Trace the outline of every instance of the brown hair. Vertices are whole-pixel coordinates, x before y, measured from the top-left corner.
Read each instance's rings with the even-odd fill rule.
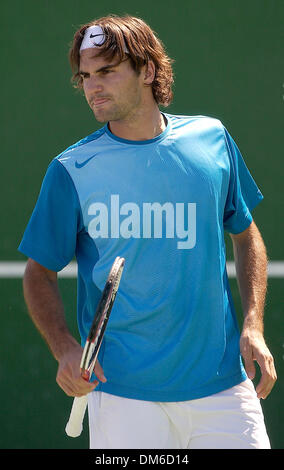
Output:
[[[109,15],[82,25],[75,34],[69,52],[69,59],[71,67],[73,73],[72,80],[76,88],[82,88],[82,80],[79,74],[80,58],[80,48],[84,35],[85,30],[92,25],[100,25],[106,36],[106,41],[100,48],[99,56],[103,56],[108,60],[112,60],[114,56],[118,56],[120,62],[125,58],[124,45],[128,48],[131,65],[138,75],[143,65],[148,64],[149,60],[153,61],[155,68],[155,77],[151,85],[154,98],[158,104],[165,107],[169,105],[173,98],[172,86],[174,81],[172,67],[173,59],[169,58],[165,51],[164,45],[154,32],[142,19],[126,15],[122,17],[115,15]]]

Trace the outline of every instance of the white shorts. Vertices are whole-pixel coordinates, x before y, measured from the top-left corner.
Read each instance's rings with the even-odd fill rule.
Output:
[[[236,386],[205,398],[179,402],[153,402],[124,398],[101,392],[92,392],[89,396],[89,413],[90,449],[248,449],[252,448],[261,449],[271,449],[264,422],[263,413],[252,382],[247,380]]]

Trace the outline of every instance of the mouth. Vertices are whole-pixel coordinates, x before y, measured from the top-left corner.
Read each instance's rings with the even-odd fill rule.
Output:
[[[94,107],[99,107],[106,103],[109,99],[107,98],[100,98],[93,100],[93,103],[92,103]]]

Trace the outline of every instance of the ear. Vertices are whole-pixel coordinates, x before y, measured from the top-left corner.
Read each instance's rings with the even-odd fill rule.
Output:
[[[144,77],[144,84],[147,85],[151,85],[154,80],[155,76],[155,66],[153,62],[154,61],[149,61],[146,70],[145,68]]]

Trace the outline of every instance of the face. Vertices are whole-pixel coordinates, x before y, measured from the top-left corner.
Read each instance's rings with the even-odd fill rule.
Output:
[[[90,107],[93,111],[97,121],[102,122],[124,120],[132,119],[139,110],[141,106],[143,99],[144,80],[142,70],[139,77],[132,68],[129,58],[117,65],[118,61],[115,57],[110,63],[103,57],[97,57],[95,49],[86,49],[82,51],[80,59],[80,73],[83,80],[83,88],[86,99]]]

